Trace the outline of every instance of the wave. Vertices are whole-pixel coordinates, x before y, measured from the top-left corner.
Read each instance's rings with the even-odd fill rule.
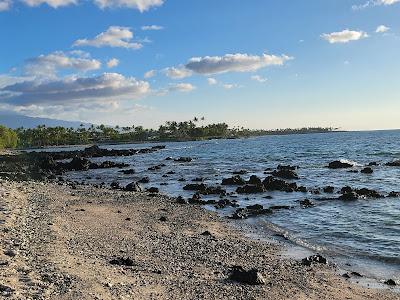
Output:
[[[343,163],[346,163],[351,164],[351,165],[360,167],[364,165],[358,163],[358,162],[347,159],[340,159],[339,161]]]

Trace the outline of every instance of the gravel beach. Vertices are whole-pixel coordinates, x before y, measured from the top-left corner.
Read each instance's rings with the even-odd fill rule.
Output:
[[[0,181],[0,222],[1,226],[0,283],[1,296],[7,299],[400,299],[400,295],[390,291],[365,288],[354,284],[334,273],[334,267],[323,264],[304,266],[300,262],[282,257],[282,249],[276,244],[250,239],[215,214],[195,205],[179,204],[174,200],[165,196],[100,189],[87,186],[71,187],[63,184],[28,182],[19,183],[4,180]],[[262,284],[253,285],[232,281],[229,276],[236,265],[248,270],[255,268],[262,279]]]

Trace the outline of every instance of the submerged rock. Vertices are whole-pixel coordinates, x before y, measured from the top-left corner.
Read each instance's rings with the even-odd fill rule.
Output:
[[[239,219],[245,219],[261,215],[270,214],[274,212],[270,209],[266,209],[261,205],[256,204],[256,205],[249,206],[245,208],[241,208],[237,209],[234,213],[234,214],[229,218],[238,220]]]
[[[329,163],[328,168],[333,169],[350,168],[354,166],[354,165],[347,162],[338,161],[334,161]]]
[[[239,194],[249,194],[262,193],[266,191],[266,190],[263,184],[253,185],[249,185],[249,184],[242,187],[238,187],[236,191]]]
[[[341,191],[342,195],[338,198],[341,200],[356,200],[360,198],[365,198],[363,199],[370,198],[381,198],[385,197],[381,195],[376,191],[365,188],[357,189],[353,190],[351,187],[347,186],[341,189]]]
[[[173,160],[176,162],[191,162],[193,159],[190,157],[181,157]]]
[[[400,192],[397,192],[393,191],[389,193],[387,197],[392,198],[396,198],[400,197]]]
[[[386,166],[400,167],[400,160],[397,160],[392,162],[386,163]]]
[[[326,193],[333,193],[335,189],[333,186],[327,186],[325,187],[324,187],[323,191]]]
[[[154,193],[159,193],[159,189],[156,187],[151,187],[147,189],[147,192]]]
[[[246,170],[239,170],[237,171],[233,171],[233,174],[236,175],[244,175],[248,173]]]
[[[115,182],[112,182],[110,186],[111,186],[112,189],[119,189],[120,188],[120,184],[119,183],[114,181]]]
[[[272,172],[272,175],[279,178],[287,179],[291,179],[296,180],[294,179],[299,179],[299,177],[296,172],[291,169],[280,169]]]
[[[142,192],[143,190],[143,189],[138,183],[134,182],[133,182],[129,184],[124,188],[125,191],[134,192]]]
[[[378,191],[367,189],[368,188],[363,188],[361,189],[356,189],[355,191],[360,197],[371,198],[382,198],[384,197],[377,192]]]
[[[237,175],[230,178],[226,178],[222,180],[222,185],[245,185],[246,183],[246,181],[238,175]]]
[[[385,281],[384,284],[391,286],[396,286],[397,285],[395,281],[393,279],[389,279]]]
[[[289,183],[283,180],[274,178],[275,177],[269,176],[263,181],[263,184],[266,189],[270,191],[279,191],[292,192],[297,191],[298,188],[296,183]]]
[[[188,184],[182,188],[185,190],[194,191],[198,191],[206,189],[208,187],[204,184],[203,183],[199,184]]]
[[[304,208],[308,208],[313,207],[316,205],[313,202],[308,199],[303,199],[305,200],[301,200],[300,203],[301,207]]]
[[[222,199],[215,203],[215,208],[218,209],[222,209],[228,207],[237,207],[238,205],[236,201],[232,201],[227,199]]]
[[[280,170],[290,170],[295,171],[293,170],[299,169],[299,166],[283,165],[278,165],[277,169]]]
[[[341,200],[357,200],[359,198],[358,194],[353,191],[349,192],[347,192],[342,194],[339,198]]]
[[[251,175],[249,180],[247,182],[248,184],[253,185],[260,185],[262,184],[262,180],[257,176],[255,175]]]
[[[148,178],[147,176],[142,178],[137,182],[140,183],[146,184],[150,182],[149,176]]]
[[[273,206],[270,206],[269,209],[274,210],[288,210],[292,208],[293,207],[282,205],[277,205]]]
[[[372,174],[373,173],[373,169],[369,167],[367,167],[363,169],[362,168],[361,173],[366,174]]]
[[[256,269],[252,269],[248,271],[246,271],[243,267],[239,266],[234,266],[229,277],[230,280],[245,284],[254,285],[262,285],[266,283],[265,279],[264,278],[260,272]]]
[[[178,196],[176,199],[176,203],[181,204],[187,204],[187,202],[182,196]]]
[[[125,170],[117,171],[125,175],[128,175],[135,174],[135,170],[133,169],[128,169],[130,170]]]
[[[66,164],[65,163],[63,167],[69,170],[82,171],[88,171],[91,165],[90,161],[88,159],[79,157],[74,157],[69,163]]]

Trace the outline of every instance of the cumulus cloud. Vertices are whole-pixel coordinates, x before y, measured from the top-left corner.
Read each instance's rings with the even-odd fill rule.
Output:
[[[76,0],[23,0],[23,2],[29,6],[34,7],[41,6],[39,5],[46,4],[53,8],[55,8],[72,5],[75,5],[79,2]]]
[[[188,77],[189,77],[192,75],[192,71],[188,69],[184,66],[181,66],[177,67],[170,67],[163,70],[167,77],[174,79],[182,79]]]
[[[148,82],[143,81],[139,81],[134,78],[126,77],[117,73],[105,73],[101,75],[92,77],[70,77],[48,81],[30,80],[6,86],[0,89],[0,101],[14,105],[19,105],[48,104],[59,105],[77,102],[82,103],[88,101],[95,101],[99,102],[110,101],[130,100],[139,98],[147,95],[150,91],[150,86]]]
[[[352,8],[354,10],[359,10],[364,9],[369,7],[380,6],[389,6],[397,3],[400,2],[400,0],[371,0],[359,5],[353,5]]]
[[[252,72],[270,66],[283,65],[287,61],[294,58],[284,55],[280,56],[265,54],[260,55],[262,56],[243,54],[229,54],[222,56],[215,56],[197,57],[190,59],[188,63],[185,66],[186,69],[195,73],[205,75],[211,75],[232,72]]]
[[[107,67],[109,68],[113,68],[119,65],[120,61],[118,59],[114,58],[110,59],[107,63]]]
[[[123,7],[137,9],[141,12],[147,11],[148,10],[153,7],[157,7],[162,5],[164,2],[164,0],[94,0],[95,4],[101,8],[103,9],[106,8],[110,8]]]
[[[155,70],[151,70],[149,71],[144,74],[144,78],[146,78],[146,79],[154,77],[156,75],[156,71]]]
[[[11,0],[0,0],[0,12],[9,10],[10,9],[12,4]]]
[[[362,31],[355,31],[347,29],[344,30],[339,32],[327,33],[321,35],[322,38],[332,44],[337,43],[347,43],[351,41],[354,41],[369,37],[367,33]]]
[[[138,49],[142,48],[142,44],[136,42],[132,42],[133,36],[133,32],[128,27],[112,26],[105,31],[99,34],[93,39],[80,39],[76,41],[73,46],[77,47],[81,46],[104,47],[117,47],[131,49]]]
[[[381,26],[378,26],[375,32],[378,33],[384,33],[390,30],[390,28],[384,25],[379,25]]]
[[[156,31],[163,30],[164,28],[163,26],[155,25],[146,25],[148,26],[143,26],[140,28],[144,31]]]
[[[258,75],[255,75],[251,76],[251,79],[258,82],[263,83],[267,82],[269,80],[266,78],[264,78]]]
[[[95,59],[91,59],[89,54],[81,51],[74,51],[67,53],[61,51],[57,51],[47,55],[41,55],[37,57],[26,60],[25,70],[26,74],[34,76],[51,77],[55,77],[57,72],[61,69],[69,69],[75,71],[86,72],[92,70],[98,70],[101,66],[101,62]]]
[[[266,54],[259,55],[261,56],[244,54],[227,54],[223,56],[217,56],[195,57],[190,59],[185,65],[181,65],[177,67],[170,67],[163,70],[164,73],[169,77],[175,79],[180,79],[189,77],[195,74],[206,75],[213,75],[231,72],[251,72],[271,66],[279,66],[283,65],[288,61],[294,58],[286,55],[279,56]]]
[[[215,85],[219,82],[214,78],[208,78],[207,81],[209,85]]]
[[[174,84],[170,86],[168,90],[171,91],[188,92],[189,92],[193,91],[196,87],[189,83],[177,83],[179,84]]]

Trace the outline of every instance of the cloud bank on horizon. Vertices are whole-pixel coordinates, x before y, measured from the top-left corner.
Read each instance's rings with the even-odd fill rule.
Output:
[[[198,101],[207,93],[215,93],[215,101],[227,102],[230,97],[245,97],[246,93],[258,99],[257,105],[266,106],[261,100],[264,94],[270,95],[265,103],[279,99],[284,103],[295,100],[283,97],[282,89],[285,85],[291,92],[302,87],[299,81],[309,77],[307,65],[313,69],[334,63],[323,59],[324,52],[332,56],[336,53],[341,57],[335,64],[352,66],[351,60],[359,60],[362,55],[362,45],[383,43],[396,43],[399,39],[395,29],[400,26],[400,22],[388,17],[388,23],[366,20],[362,20],[363,11],[377,7],[399,10],[398,0],[373,0],[365,2],[357,0],[352,7],[344,6],[338,9],[350,16],[356,12],[361,21],[355,24],[349,16],[348,26],[333,26],[334,22],[312,28],[297,28],[293,37],[284,33],[292,30],[290,22],[283,27],[279,19],[258,18],[259,26],[246,28],[242,25],[252,21],[243,15],[243,24],[237,24],[237,42],[234,37],[235,30],[204,23],[200,30],[198,20],[180,19],[185,25],[170,20],[171,12],[196,19],[196,14],[207,6],[203,3],[191,12],[170,1],[162,0],[96,0],[86,4],[80,0],[24,0],[17,2],[10,0],[0,0],[0,11],[2,16],[17,13],[15,6],[22,11],[34,9],[33,18],[43,18],[45,24],[49,8],[55,8],[58,15],[65,9],[66,16],[83,6],[87,11],[93,11],[93,5],[99,8],[93,18],[102,18],[102,23],[88,22],[87,28],[82,28],[79,20],[71,33],[64,32],[60,38],[55,28],[47,29],[46,34],[51,34],[58,41],[52,44],[51,35],[45,37],[50,40],[34,49],[30,45],[26,51],[21,47],[12,56],[13,65],[0,63],[0,109],[28,114],[32,116],[53,117],[57,113],[90,122],[93,115],[88,114],[88,107],[99,112],[105,123],[113,112],[137,108],[138,101],[147,101],[161,111],[166,107],[165,101],[176,104],[179,98],[189,102]],[[262,3],[260,7],[246,8],[255,15],[273,4]],[[239,7],[230,11],[236,21],[241,12]],[[22,42],[16,46],[22,46],[27,37],[24,32],[18,32]],[[138,21],[131,19],[125,11],[136,12]],[[230,17],[220,12],[216,4],[215,11],[222,19]],[[11,16],[4,21],[11,28],[14,22]],[[210,36],[210,32],[217,33],[221,42]],[[341,74],[332,74],[338,82],[342,81]],[[328,86],[328,82],[321,82],[315,86]],[[324,78],[317,75],[314,79],[316,83]],[[34,20],[25,20],[35,28]],[[122,123],[130,122],[127,114]],[[191,114],[189,106],[183,115]],[[72,114],[74,110],[81,112],[79,116]],[[29,49],[38,55],[30,56]],[[5,51],[13,46],[5,44]],[[235,113],[232,109],[232,115],[238,115],[240,108]],[[326,15],[334,20],[336,16]]]

